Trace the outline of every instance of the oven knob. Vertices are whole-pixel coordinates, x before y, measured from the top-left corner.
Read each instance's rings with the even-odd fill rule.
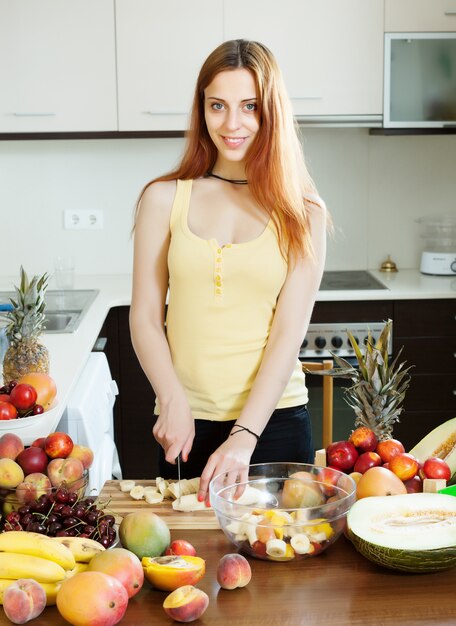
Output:
[[[326,340],[324,337],[320,336],[317,336],[315,340],[315,344],[318,349],[323,349],[326,345]]]
[[[358,344],[359,346],[359,338],[356,336],[353,337],[357,345]],[[352,347],[352,345],[349,339],[348,338],[347,343],[350,346],[348,347]]]
[[[304,349],[308,346],[308,340],[305,338],[302,344],[301,348]]]
[[[334,336],[331,341],[333,347],[337,348],[337,349],[342,347],[343,343],[343,342],[342,338],[338,336]]]

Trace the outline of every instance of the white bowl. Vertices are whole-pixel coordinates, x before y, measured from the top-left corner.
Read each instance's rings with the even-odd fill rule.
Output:
[[[49,433],[54,432],[57,425],[60,420],[61,416],[57,402],[55,400],[50,409],[41,414],[22,418],[18,418],[11,420],[0,420],[0,436],[8,432],[14,433],[20,437],[24,445],[30,445],[36,438],[47,436]]]

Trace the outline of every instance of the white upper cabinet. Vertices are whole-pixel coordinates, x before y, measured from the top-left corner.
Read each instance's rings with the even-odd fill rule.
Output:
[[[0,0],[0,133],[46,132],[105,131],[117,130],[114,9],[113,0],[10,0]]]
[[[270,0],[224,0],[224,39],[244,38],[257,40],[268,46],[276,57],[281,68],[296,115],[313,117],[340,116],[381,116],[382,109],[384,0]]]
[[[385,0],[385,32],[437,32],[456,31],[456,0]]]
[[[223,41],[223,3],[218,0],[133,0],[116,0],[116,25],[117,47],[119,125],[120,131],[169,130],[181,130],[187,128],[187,122],[198,72],[207,55]]]

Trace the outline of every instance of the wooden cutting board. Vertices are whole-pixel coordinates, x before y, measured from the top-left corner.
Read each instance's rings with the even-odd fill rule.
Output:
[[[167,524],[170,529],[220,529],[216,515],[212,509],[202,510],[191,512],[185,512],[175,511],[172,507],[172,501],[168,498],[157,504],[149,504],[144,500],[134,500],[128,493],[120,491],[119,481],[115,480],[110,480],[105,482],[99,496],[101,501],[100,507],[116,516],[116,521],[118,521],[127,514],[136,511],[150,511],[160,516]],[[155,486],[155,480],[135,480],[136,485],[149,486]]]

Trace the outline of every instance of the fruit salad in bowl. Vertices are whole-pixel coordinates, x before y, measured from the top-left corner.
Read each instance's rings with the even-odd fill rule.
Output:
[[[356,485],[354,480],[343,472],[330,468],[307,464],[285,463],[271,463],[249,466],[248,481],[229,483],[224,473],[217,476],[210,482],[210,500],[221,527],[228,539],[243,552],[256,558],[273,561],[288,561],[302,559],[317,555],[337,540],[345,528],[346,515],[356,498]]]

